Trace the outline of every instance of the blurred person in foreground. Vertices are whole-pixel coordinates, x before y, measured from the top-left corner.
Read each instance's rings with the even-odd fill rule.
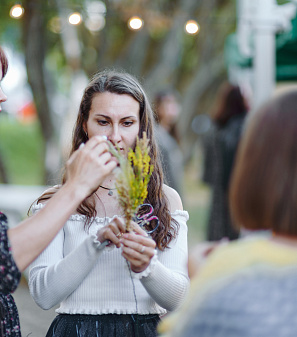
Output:
[[[156,138],[159,149],[164,176],[164,180],[169,186],[173,188],[182,196],[183,186],[184,167],[183,166],[183,157],[180,145],[180,139],[177,127],[177,122],[180,112],[180,106],[177,99],[177,95],[171,88],[157,93],[155,97],[155,111],[157,123],[156,128]]]
[[[137,137],[142,138],[144,130],[149,140],[149,150],[150,162],[154,167],[147,189],[146,204],[150,204],[159,220],[159,226],[146,233],[136,222],[132,221],[132,231],[126,233],[124,210],[119,201],[116,187],[117,179],[114,173],[109,174],[96,191],[83,201],[77,212],[72,215],[55,239],[31,266],[29,284],[30,292],[37,304],[44,309],[48,309],[60,303],[56,317],[48,330],[47,337],[86,336],[90,337],[129,336],[156,337],[156,327],[162,315],[179,307],[185,298],[189,285],[187,270],[187,225],[188,213],[184,211],[179,194],[173,189],[163,183],[162,169],[159,160],[154,133],[154,118],[150,103],[140,83],[128,73],[107,70],[96,73],[86,88],[82,97],[72,138],[72,152],[90,137],[96,135],[105,136],[120,152],[123,156],[128,156],[129,149],[135,150]],[[33,208],[37,213],[59,188],[52,189],[40,197],[37,204]],[[109,243],[106,248],[107,239]]]
[[[230,177],[232,172],[234,160],[241,135],[243,126],[248,108],[244,97],[239,87],[226,82],[220,87],[215,105],[212,112],[213,125],[209,132],[204,139],[204,166],[203,181],[211,186],[212,192],[207,230],[207,240],[212,241],[216,241],[225,238],[232,240],[237,239],[239,235],[239,231],[232,225],[228,199]]]
[[[247,237],[216,248],[210,254],[194,279],[188,300],[177,317],[171,317],[161,328],[165,330],[171,325],[167,336],[182,337],[217,337],[250,337],[259,336],[263,337],[296,336],[297,326],[297,202],[297,148],[296,144],[297,126],[297,88],[276,97],[249,117],[237,157],[230,188],[231,213],[236,224],[252,232]],[[267,230],[271,233],[265,236],[258,234],[263,230]]]
[[[66,165],[66,173],[67,177],[66,182],[63,186],[48,203],[41,212],[30,218],[25,220],[12,229],[8,229],[7,217],[2,213],[0,213],[0,336],[8,336],[19,337],[21,336],[18,312],[13,298],[10,293],[14,292],[17,287],[21,277],[21,273],[46,247],[59,231],[72,213],[76,210],[80,203],[98,187],[104,179],[116,166],[115,162],[110,160],[111,158],[106,141],[101,137],[94,137],[84,146],[72,154]],[[0,82],[6,74],[8,67],[8,62],[5,54],[0,47]],[[7,98],[0,87],[0,103],[5,102]]]

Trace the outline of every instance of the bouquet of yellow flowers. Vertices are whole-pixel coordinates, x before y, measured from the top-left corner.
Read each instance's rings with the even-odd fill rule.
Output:
[[[130,147],[127,157],[122,156],[111,144],[110,151],[118,160],[121,169],[117,176],[115,185],[118,193],[118,198],[120,206],[123,208],[126,224],[126,230],[130,232],[130,222],[135,215],[139,206],[143,203],[146,198],[148,193],[147,188],[148,184],[154,168],[150,163],[151,159],[149,155],[149,141],[144,131],[142,139],[137,138],[135,150],[134,152]]]

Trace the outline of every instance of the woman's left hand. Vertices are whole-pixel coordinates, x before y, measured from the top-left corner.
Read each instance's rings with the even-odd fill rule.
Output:
[[[130,262],[131,270],[137,273],[144,271],[148,266],[155,253],[154,251],[156,246],[155,241],[147,236],[136,233],[139,232],[136,227],[140,227],[135,223],[132,224],[136,232],[124,233],[120,241],[123,246],[122,256],[128,261]]]

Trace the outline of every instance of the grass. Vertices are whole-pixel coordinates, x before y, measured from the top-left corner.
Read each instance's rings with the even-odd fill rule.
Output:
[[[183,201],[184,209],[189,212],[189,221],[187,222],[188,228],[188,233],[189,247],[193,246],[197,242],[205,240],[209,208],[210,190],[201,180],[202,172],[202,163],[203,159],[202,157],[201,148],[198,143],[197,143],[194,149],[193,159],[189,162],[185,168],[184,181],[184,190]]]
[[[198,181],[192,181],[193,186],[195,183],[195,188],[189,192],[185,191],[184,203],[184,209],[188,211],[189,215],[189,219],[187,223],[188,227],[188,237],[189,247],[193,246],[195,243],[203,241],[206,239],[206,232],[207,224],[209,209],[209,191],[207,187]],[[186,171],[190,169],[191,168],[186,168]],[[187,178],[189,183],[190,178]]]
[[[43,172],[42,153],[43,149],[42,144],[42,138],[40,133],[39,124],[36,122],[28,124],[24,124],[12,117],[5,115],[0,115],[0,152],[8,174],[9,182],[12,184],[29,185],[38,185],[43,184]]]
[[[187,209],[189,213],[189,220],[187,224],[189,233],[188,238],[190,247],[194,245],[196,243],[205,240],[206,236],[206,227],[208,215],[208,208],[206,205],[205,207],[201,206],[197,206],[195,207],[190,207]]]

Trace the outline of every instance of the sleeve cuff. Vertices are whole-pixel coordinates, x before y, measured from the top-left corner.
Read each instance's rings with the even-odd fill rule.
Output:
[[[158,260],[157,255],[157,251],[155,248],[154,253],[154,255],[151,260],[150,263],[147,268],[143,271],[139,273],[136,273],[131,270],[132,276],[134,278],[139,280],[150,275],[154,268]]]
[[[113,244],[108,246],[104,245],[102,245],[102,244],[98,239],[96,234],[92,234],[91,236],[93,241],[93,246],[94,244],[95,248],[101,250],[105,248],[106,251],[112,251],[114,249],[115,245]]]
[[[95,234],[90,235],[92,236],[94,246],[97,248],[100,248],[101,244],[101,242],[100,242]]]

